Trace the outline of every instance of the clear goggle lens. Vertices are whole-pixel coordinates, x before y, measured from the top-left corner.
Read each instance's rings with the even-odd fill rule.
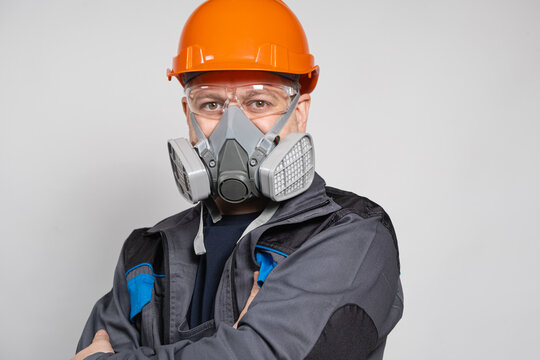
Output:
[[[264,84],[252,84],[236,87],[227,87],[208,85],[199,85],[187,88],[185,92],[190,109],[194,114],[208,119],[219,120],[225,110],[231,103],[241,108],[246,115],[251,120],[267,116],[284,114],[289,108],[293,98],[299,91],[291,86]]]

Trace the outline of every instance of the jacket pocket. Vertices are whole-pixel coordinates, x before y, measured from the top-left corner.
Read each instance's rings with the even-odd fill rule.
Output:
[[[187,329],[183,330],[187,323],[187,319],[180,325],[178,329],[179,335],[179,340],[186,340],[197,341],[205,337],[211,336],[216,332],[216,328],[214,318],[201,324],[191,329]]]
[[[148,263],[142,263],[126,271],[126,277],[127,285],[130,297],[130,320],[141,335],[140,339],[142,346],[154,347],[160,345],[163,338],[163,323],[161,314],[163,309],[163,288],[165,279],[165,275],[156,274],[153,270],[152,265]]]

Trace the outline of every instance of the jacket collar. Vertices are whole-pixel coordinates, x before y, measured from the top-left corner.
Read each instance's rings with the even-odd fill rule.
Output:
[[[296,213],[308,211],[311,208],[321,207],[331,202],[330,198],[326,194],[326,190],[325,188],[326,184],[323,178],[316,173],[315,173],[313,182],[308,189],[304,192],[291,199],[281,202],[278,209],[271,220],[272,222],[287,218],[292,218]]]
[[[277,223],[282,221],[293,222],[295,217],[301,215],[303,220],[322,213],[327,213],[338,210],[340,207],[331,200],[326,194],[325,183],[324,179],[315,173],[313,182],[307,190],[295,197],[280,203],[276,207],[276,203],[270,203],[268,207],[261,215],[265,214],[264,219],[260,218],[255,219],[257,227],[267,223]],[[197,231],[195,235],[194,246],[197,254],[204,253],[204,245],[202,235],[201,211],[203,207],[202,203],[182,212],[165,219],[157,224],[153,227],[147,230],[150,233],[162,231],[166,232],[182,226],[196,227]],[[248,226],[252,231],[254,226]]]

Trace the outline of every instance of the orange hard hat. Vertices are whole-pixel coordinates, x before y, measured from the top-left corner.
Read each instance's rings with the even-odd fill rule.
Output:
[[[298,74],[302,93],[309,93],[315,88],[319,73],[319,67],[314,64],[314,57],[310,54],[307,39],[301,24],[292,11],[280,0],[208,0],[197,8],[191,15],[184,26],[181,36],[177,56],[173,58],[172,69],[166,70],[169,80],[176,75],[184,87],[181,74],[194,72],[228,70],[258,70],[292,74]]]

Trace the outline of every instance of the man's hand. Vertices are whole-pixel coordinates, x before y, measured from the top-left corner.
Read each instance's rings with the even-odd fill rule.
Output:
[[[115,353],[110,343],[110,339],[108,334],[105,330],[101,329],[101,330],[97,331],[93,339],[92,343],[86,348],[82,350],[78,353],[70,360],[82,360],[91,355],[95,353],[101,352],[108,353]]]
[[[252,301],[255,297],[259,291],[260,287],[258,286],[257,281],[259,273],[259,271],[255,271],[257,272],[254,272],[254,280],[250,295],[243,310],[242,311],[237,321],[233,326],[236,329],[240,320],[244,315],[247,311]]]

